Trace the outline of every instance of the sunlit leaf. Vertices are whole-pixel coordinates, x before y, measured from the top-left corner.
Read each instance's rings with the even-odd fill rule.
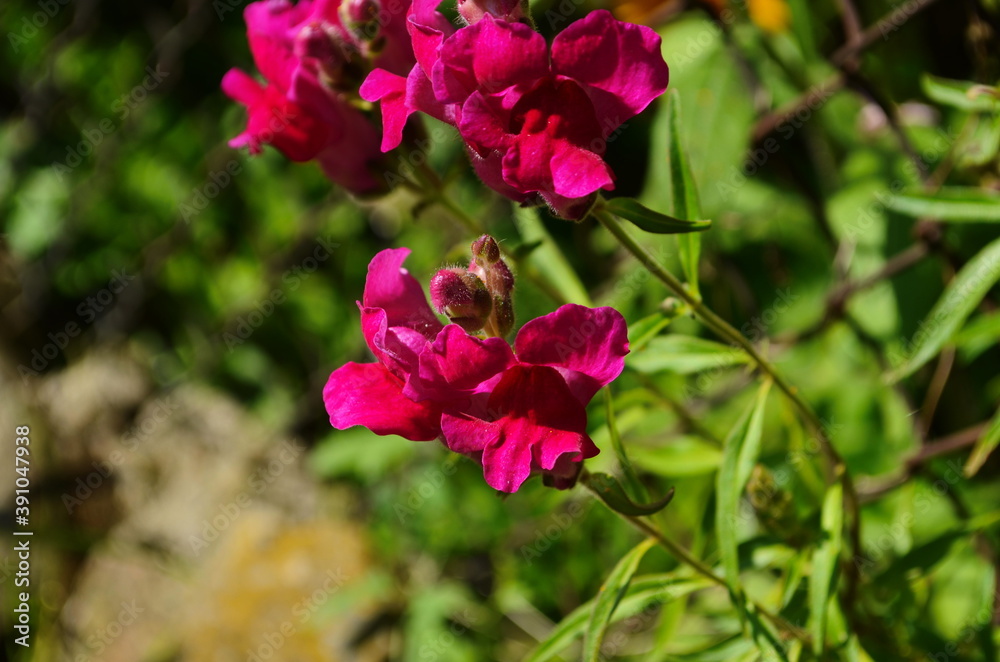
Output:
[[[646,552],[655,545],[655,539],[649,538],[642,542],[625,555],[616,565],[606,579],[595,599],[588,624],[584,634],[584,659],[590,662],[595,662],[601,658],[601,648],[605,633],[615,609],[627,592],[630,582]]]

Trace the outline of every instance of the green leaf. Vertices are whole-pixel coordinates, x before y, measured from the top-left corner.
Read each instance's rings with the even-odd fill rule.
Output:
[[[604,387],[604,394],[607,422],[609,434],[615,454],[625,479],[625,486],[629,494],[636,499],[645,500],[648,495],[625,451],[617,426],[612,396],[609,387]]]
[[[646,471],[667,477],[684,477],[704,475],[717,470],[722,461],[722,453],[719,448],[698,437],[685,436],[670,439],[664,445],[655,447],[633,446],[630,452],[631,457]]]
[[[941,189],[935,193],[931,194],[916,190],[905,191],[888,199],[888,207],[899,213],[919,218],[931,218],[955,222],[988,223],[1000,222],[1000,194],[973,187],[950,187]]]
[[[742,609],[743,602],[739,576],[737,524],[740,518],[738,513],[741,495],[759,455],[761,443],[764,411],[771,382],[766,380],[751,407],[746,411],[725,441],[721,468],[717,477],[717,501],[715,526],[726,579],[732,596],[741,609],[741,619],[746,615]]]
[[[710,220],[684,220],[672,217],[649,209],[636,200],[629,198],[614,198],[605,202],[603,208],[614,215],[631,222],[644,231],[656,234],[676,234],[706,231],[712,225]]]
[[[671,334],[652,339],[645,348],[630,353],[626,359],[627,365],[632,369],[642,373],[649,374],[666,371],[684,375],[714,369],[749,363],[751,358],[740,348],[695,337],[677,334]]]
[[[611,475],[600,473],[593,473],[584,475],[583,481],[607,506],[616,512],[630,516],[641,516],[654,514],[667,506],[674,496],[674,491],[672,487],[663,498],[650,504],[635,504],[628,496],[621,484]]]
[[[824,498],[821,514],[821,527],[824,538],[813,555],[812,571],[809,580],[809,590],[811,621],[811,630],[814,654],[820,656],[825,647],[828,608],[833,580],[841,547],[844,509],[842,480],[838,479],[828,490]]]
[[[541,242],[541,245],[532,250],[528,260],[541,274],[545,278],[554,285],[567,301],[589,306],[592,305],[588,292],[573,269],[555,243],[539,217],[537,209],[514,206],[514,220],[522,239],[523,244],[529,245]]]
[[[978,440],[971,453],[964,467],[964,472],[967,477],[971,477],[975,475],[1000,443],[1000,410],[998,410],[983,436]]]
[[[608,576],[595,599],[588,624],[584,634],[584,659],[590,662],[595,662],[601,658],[601,647],[605,633],[615,609],[625,595],[640,562],[648,550],[652,548],[656,541],[652,538],[648,538],[630,551],[619,561]]]
[[[648,342],[654,338],[678,316],[661,312],[657,312],[642,319],[630,325],[628,331],[630,351],[633,352],[643,348]]]
[[[634,578],[626,594],[610,618],[612,622],[629,618],[641,613],[652,611],[653,607],[666,604],[713,585],[708,580],[701,578],[677,578],[671,573],[665,574],[645,575]],[[577,608],[561,621],[548,636],[525,658],[525,662],[544,662],[554,658],[584,632],[590,621],[594,599]]]
[[[689,160],[681,140],[680,95],[676,89],[671,89],[668,95],[667,109],[669,138],[668,161],[669,159],[671,212],[674,216],[684,219],[697,219],[702,215],[696,187],[691,172]],[[677,238],[681,265],[688,282],[691,293],[700,299],[698,272],[701,244],[701,237],[696,234],[686,234]]]
[[[962,268],[946,289],[940,300],[936,303],[910,345],[906,349],[903,361],[885,377],[888,383],[894,383],[910,375],[934,357],[951,338],[981,301],[988,291],[1000,278],[1000,238],[989,244]]]
[[[941,78],[929,75],[924,75],[921,80],[921,86],[929,98],[938,103],[972,112],[981,111],[1000,111],[1000,97],[996,88],[992,88],[971,82]]]
[[[956,347],[960,349],[963,360],[970,362],[983,353],[994,346],[1000,338],[1000,312],[990,312],[979,316],[968,323],[953,339]]]

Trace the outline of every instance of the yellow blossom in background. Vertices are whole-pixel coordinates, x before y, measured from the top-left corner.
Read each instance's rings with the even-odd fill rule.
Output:
[[[786,0],[748,0],[747,5],[749,15],[752,21],[764,31],[774,34],[784,33],[788,30],[791,20],[791,12]]]

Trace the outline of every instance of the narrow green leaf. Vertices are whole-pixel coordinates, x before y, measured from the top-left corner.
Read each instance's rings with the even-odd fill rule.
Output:
[[[888,199],[888,206],[896,212],[918,218],[933,218],[945,221],[975,223],[1000,223],[1000,194],[974,187],[947,187],[933,193],[927,193],[917,190],[904,191]]]
[[[661,446],[654,447],[638,446],[631,447],[630,456],[646,471],[667,477],[685,477],[705,475],[717,470],[722,460],[722,453],[718,447],[700,438],[692,436],[684,436],[669,439]]]
[[[991,88],[971,82],[941,78],[929,75],[924,75],[921,80],[921,86],[929,98],[938,103],[972,112],[981,111],[1000,111],[1000,94],[996,88]]]
[[[617,426],[613,400],[609,387],[603,387],[608,431],[616,457],[621,468],[627,493],[633,498],[643,501],[647,500],[648,495],[635,470],[623,446]]]
[[[904,353],[904,360],[887,375],[886,380],[892,384],[912,374],[936,355],[962,325],[990,289],[1000,278],[1000,238],[990,243],[963,267],[948,286],[941,298],[935,305]]]
[[[759,652],[762,660],[789,662],[784,647],[776,636],[760,618],[756,611],[752,609],[747,611],[751,634]]]
[[[630,353],[626,359],[626,364],[632,369],[642,373],[649,374],[666,371],[684,375],[714,369],[749,363],[751,358],[740,348],[677,333],[653,338],[646,347]]]
[[[662,312],[658,312],[637,321],[629,326],[628,333],[630,345],[630,351],[634,352],[644,348],[647,343],[654,338],[678,316]]]
[[[588,306],[592,305],[588,292],[573,269],[555,243],[539,217],[537,209],[514,206],[514,220],[520,234],[523,244],[528,245],[541,241],[541,245],[533,249],[529,257],[529,263],[536,269],[563,294],[564,298],[568,301]]]
[[[823,502],[821,514],[821,528],[824,537],[813,555],[812,571],[809,580],[809,586],[811,630],[814,654],[820,657],[825,647],[828,609],[832,587],[841,548],[844,506],[843,499],[843,482],[839,478],[827,491]]]
[[[671,573],[665,574],[645,575],[634,578],[626,594],[612,615],[611,622],[615,622],[644,613],[651,613],[654,608],[671,602],[713,585],[708,580],[701,578],[689,578],[679,579]],[[594,599],[577,608],[561,621],[545,639],[525,658],[525,662],[543,662],[553,659],[583,633],[591,618]]]
[[[975,475],[1000,443],[1000,410],[998,410],[983,436],[978,440],[969,457],[964,468],[964,472],[967,477],[971,477]]]
[[[722,464],[717,477],[717,501],[715,526],[726,580],[731,593],[740,610],[741,618],[745,617],[739,575],[737,528],[739,513],[740,498],[760,451],[764,413],[771,382],[767,380],[761,388],[755,401],[732,430],[724,443]]]
[[[663,509],[673,499],[674,491],[672,487],[663,498],[650,504],[636,504],[631,500],[618,480],[607,474],[595,473],[584,475],[583,480],[608,507],[619,513],[630,516],[643,516],[653,514]]]
[[[679,92],[672,88],[668,94],[669,138],[668,157],[669,155],[671,213],[678,218],[687,219],[696,219],[702,217],[700,203],[687,155],[682,143],[680,99]],[[677,237],[681,265],[691,292],[695,297],[700,299],[698,272],[698,263],[700,258],[701,238],[698,234],[688,234]]]
[[[609,212],[636,225],[644,231],[656,234],[678,234],[706,231],[711,225],[711,220],[683,220],[657,212],[646,207],[636,200],[629,198],[614,198],[604,203],[604,209]]]
[[[966,362],[970,362],[987,350],[992,348],[1000,339],[1000,312],[995,311],[983,314],[969,321],[953,339],[956,346],[961,352],[961,356]]]
[[[590,662],[595,662],[601,658],[601,648],[605,633],[615,609],[627,592],[630,582],[646,552],[655,545],[655,539],[648,538],[635,547],[622,558],[611,571],[595,598],[589,621],[584,634],[584,659]]]

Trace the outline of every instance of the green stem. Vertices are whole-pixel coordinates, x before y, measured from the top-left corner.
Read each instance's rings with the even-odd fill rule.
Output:
[[[439,204],[443,207],[462,225],[471,233],[478,236],[486,233],[485,226],[454,201],[446,192],[444,183],[437,174],[425,163],[417,170],[420,174],[420,185],[424,187],[421,191],[428,201]],[[563,294],[543,277],[525,258],[507,250],[504,244],[500,242],[499,246],[504,255],[514,261],[518,266],[520,272],[553,301],[561,305],[569,302]]]
[[[680,562],[689,566],[698,573],[717,585],[728,589],[728,585],[725,579],[714,572],[711,568],[695,557],[681,546],[668,538],[656,528],[640,518],[622,514],[609,508],[613,512],[646,535],[655,539],[663,548]],[[764,616],[777,627],[789,633],[796,638],[808,643],[810,638],[808,633],[757,603],[748,599],[748,603],[752,605],[756,611]],[[586,481],[581,481],[587,488],[597,496],[594,488]]]
[[[848,519],[849,534],[855,553],[860,553],[860,523],[859,502],[855,486],[846,470],[846,464],[830,441],[819,418],[798,392],[797,388],[790,384],[745,336],[716,314],[694,295],[674,276],[662,266],[650,252],[635,240],[615,216],[598,205],[592,213],[603,226],[656,277],[689,306],[693,313],[719,337],[730,342],[744,350],[764,373],[768,375],[793,404],[817,436],[821,449],[828,461],[826,483],[831,484],[843,475],[845,490],[845,505],[850,515]],[[857,580],[849,567],[849,575],[852,593]]]

